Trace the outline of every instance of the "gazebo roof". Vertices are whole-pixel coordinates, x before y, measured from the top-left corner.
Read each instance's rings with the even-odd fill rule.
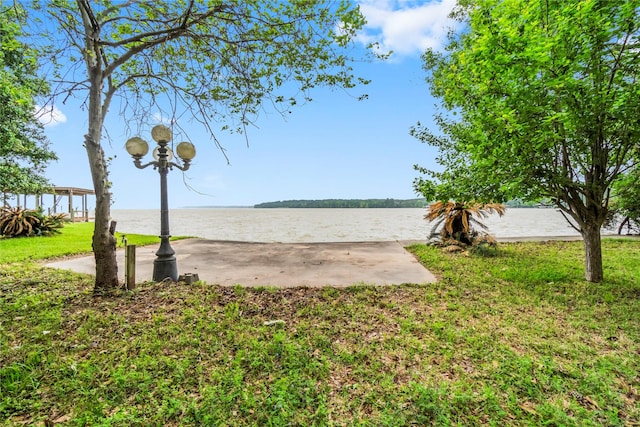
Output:
[[[78,195],[94,195],[95,191],[91,189],[87,189],[75,187],[53,187],[53,189],[46,192],[48,194],[71,195],[69,194]]]

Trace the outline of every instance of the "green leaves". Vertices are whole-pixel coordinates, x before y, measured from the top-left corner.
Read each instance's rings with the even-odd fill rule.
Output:
[[[350,88],[361,82],[353,76],[346,50],[353,41],[357,30],[365,24],[359,9],[346,1],[336,5],[313,2],[274,2],[254,0],[230,3],[195,1],[189,9],[181,2],[165,1],[149,3],[122,4],[107,2],[92,6],[94,14],[100,25],[100,55],[104,60],[105,75],[116,84],[112,87],[105,86],[104,96],[118,95],[127,99],[124,114],[135,111],[134,104],[145,105],[152,101],[164,108],[162,100],[172,98],[175,93],[181,102],[173,108],[182,108],[209,125],[208,112],[215,111],[219,120],[231,120],[236,123],[252,122],[266,100],[292,99],[291,105],[309,98],[308,92],[316,86],[334,86]],[[74,7],[50,8],[50,14],[61,25],[64,14],[78,15]],[[74,41],[84,39],[85,30],[77,20],[77,26],[68,29],[73,35],[73,48],[82,51],[84,47]]]
[[[46,186],[46,180],[42,174],[47,163],[56,158],[54,153],[48,150],[48,143],[42,131],[42,126],[35,117],[35,97],[46,94],[47,84],[37,74],[36,51],[17,39],[21,36],[20,27],[15,21],[21,22],[23,17],[19,15],[19,10],[11,9],[0,13],[0,191],[9,192],[36,192]]]
[[[465,11],[469,31],[450,41],[447,55],[429,51],[423,57],[432,93],[443,100],[444,109],[458,111],[464,133],[450,115],[440,115],[439,125],[448,141],[439,148],[469,154],[449,156],[455,164],[444,162],[443,166],[451,168],[464,159],[479,165],[510,169],[512,173],[495,175],[501,182],[522,183],[523,187],[508,186],[520,192],[527,192],[533,184],[538,194],[546,195],[561,193],[562,189],[548,184],[567,179],[579,185],[590,170],[600,169],[602,182],[609,182],[621,165],[628,161],[628,156],[622,155],[640,134],[637,121],[629,111],[640,111],[638,99],[638,56],[629,41],[638,39],[640,23],[637,12],[640,2],[623,2],[624,6],[608,1],[534,2],[493,0],[478,2]],[[589,190],[583,185],[580,191],[583,197],[598,199],[599,195],[588,195]],[[434,143],[423,132],[418,136],[425,142]],[[606,157],[594,157],[593,152],[602,152]],[[621,127],[629,133],[622,136]],[[539,177],[541,169],[546,176]]]
[[[309,101],[312,88],[320,86],[352,88],[369,82],[355,76],[351,65],[355,36],[365,21],[357,6],[348,1],[330,2],[276,2],[256,0],[237,2],[199,0],[194,2],[176,1],[134,2],[125,3],[105,0],[98,2],[83,2],[82,10],[88,8],[84,21],[77,4],[64,1],[54,2],[42,9],[48,32],[40,36],[48,39],[52,46],[67,46],[50,58],[57,66],[59,76],[68,75],[78,64],[71,57],[85,57],[96,49],[93,64],[100,57],[100,81],[89,85],[101,86],[104,103],[103,115],[107,113],[111,98],[117,96],[123,99],[121,115],[139,118],[139,112],[160,109],[163,116],[172,117],[187,114],[203,124],[216,140],[215,132],[221,125],[234,130],[254,121],[263,107],[274,108],[283,113],[289,111],[289,106]],[[83,91],[85,87],[61,78],[55,85],[58,93]],[[91,21],[93,29],[97,29],[99,42],[86,47]]]

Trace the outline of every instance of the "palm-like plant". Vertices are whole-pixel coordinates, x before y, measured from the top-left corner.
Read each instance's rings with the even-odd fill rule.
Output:
[[[63,227],[66,219],[66,214],[57,214],[46,216],[39,210],[31,210],[20,207],[2,207],[0,210],[0,235],[8,238],[12,237],[50,235],[59,232],[58,229]]]
[[[4,206],[0,212],[0,234],[8,237],[27,236],[34,234],[34,230],[40,222],[40,218],[32,211],[24,209],[20,207],[13,208]]]
[[[475,239],[478,235],[478,231],[474,229],[474,225],[486,231],[488,228],[478,218],[487,218],[490,214],[497,213],[500,217],[505,213],[506,209],[505,205],[497,203],[490,203],[486,204],[471,202],[438,201],[429,205],[428,211],[424,218],[431,222],[435,221],[430,238],[439,236],[442,241],[451,240],[468,245],[473,244]],[[439,226],[443,227],[438,231]]]

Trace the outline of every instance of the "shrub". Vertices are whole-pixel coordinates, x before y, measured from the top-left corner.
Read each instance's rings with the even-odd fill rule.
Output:
[[[446,202],[438,201],[430,205],[424,219],[434,223],[429,237],[430,242],[444,246],[458,246],[462,249],[471,246],[474,253],[488,256],[494,254],[497,243],[495,239],[486,233],[477,231],[473,226],[487,231],[487,227],[477,218],[486,218],[489,214],[496,213],[502,217],[506,209],[505,205],[494,203],[485,204],[469,202],[456,202],[452,201]]]
[[[7,237],[25,237],[47,235],[58,233],[58,229],[63,227],[66,216],[65,214],[44,215],[41,210],[31,210],[18,207],[3,207],[0,211],[0,235]]]

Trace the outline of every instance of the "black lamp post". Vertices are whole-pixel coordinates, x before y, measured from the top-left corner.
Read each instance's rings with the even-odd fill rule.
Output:
[[[151,132],[152,138],[156,141],[158,146],[153,150],[153,156],[155,160],[145,164],[141,164],[141,158],[147,154],[149,149],[148,143],[140,137],[133,137],[126,141],[126,151],[133,157],[135,166],[140,169],[152,166],[157,169],[160,175],[161,215],[160,247],[156,253],[156,260],[154,261],[153,280],[157,282],[169,278],[175,282],[178,278],[177,264],[175,254],[170,244],[170,240],[167,183],[167,172],[175,167],[183,171],[189,169],[191,160],[196,156],[195,146],[189,142],[182,142],[177,145],[176,150],[177,154],[184,162],[184,166],[171,162],[174,153],[167,146],[172,137],[171,129],[162,125],[156,125]]]

